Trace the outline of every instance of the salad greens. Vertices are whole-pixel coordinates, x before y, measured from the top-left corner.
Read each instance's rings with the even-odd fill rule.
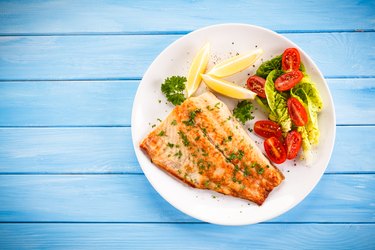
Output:
[[[311,159],[311,151],[312,145],[318,145],[320,133],[318,125],[318,114],[322,109],[323,103],[315,84],[307,74],[304,66],[302,62],[299,69],[304,75],[303,79],[295,86],[291,90],[282,92],[277,91],[274,86],[274,82],[278,77],[284,73],[281,62],[282,58],[282,54],[272,59],[262,63],[256,72],[257,75],[266,79],[265,88],[266,98],[256,97],[256,101],[264,110],[268,115],[270,120],[277,122],[281,127],[283,132],[285,133],[289,131],[294,127],[302,136],[302,146],[304,154],[304,158],[307,160]],[[287,101],[289,97],[294,97],[298,99],[304,107],[308,115],[308,123],[304,126],[297,126],[293,125],[288,112]]]
[[[279,69],[279,71],[282,67],[282,55],[279,55],[272,59],[262,63],[256,72],[256,75],[266,79],[270,72],[276,69]]]
[[[292,122],[288,112],[287,106],[287,102],[288,96],[286,93],[277,91],[274,86],[274,81],[284,72],[281,70],[272,70],[269,74],[266,79],[265,87],[265,91],[268,105],[270,110],[269,116],[270,120],[274,121],[280,124],[283,132],[287,132],[291,130]]]

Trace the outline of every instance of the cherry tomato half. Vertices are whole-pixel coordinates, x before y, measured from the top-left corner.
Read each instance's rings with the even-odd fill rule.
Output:
[[[273,162],[277,164],[280,164],[286,161],[286,157],[287,157],[285,148],[283,144],[278,138],[274,137],[270,137],[264,141],[264,148],[269,159]]]
[[[290,89],[294,87],[297,83],[301,81],[303,77],[303,73],[300,71],[291,71],[282,75],[276,79],[275,84],[275,88],[279,91],[285,91]]]
[[[300,68],[300,64],[301,60],[300,59],[300,55],[297,49],[295,48],[289,48],[285,50],[282,57],[282,68],[284,71],[297,70]]]
[[[300,133],[296,131],[291,131],[287,134],[286,139],[286,143],[287,159],[294,159],[297,155],[301,147],[302,141],[302,137]]]
[[[265,82],[266,81],[264,78],[254,75],[250,77],[249,77],[247,81],[247,86],[250,90],[254,92],[259,96],[263,98],[266,98],[265,89],[264,90]]]
[[[288,112],[290,116],[293,123],[298,126],[304,126],[308,121],[308,116],[306,111],[304,107],[301,103],[297,98],[292,97],[290,98],[289,98],[287,102]]]
[[[282,137],[282,131],[280,125],[275,122],[268,120],[263,120],[255,122],[254,127],[254,132],[258,135],[265,138],[275,137],[278,138]]]

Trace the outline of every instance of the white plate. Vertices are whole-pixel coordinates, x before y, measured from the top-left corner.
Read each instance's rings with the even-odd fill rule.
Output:
[[[157,192],[176,208],[189,215],[200,220],[216,224],[231,225],[240,225],[256,223],[268,220],[284,213],[302,201],[311,191],[319,181],[327,166],[333,149],[335,134],[335,115],[332,99],[327,84],[318,68],[308,55],[295,44],[282,36],[269,30],[256,26],[241,24],[221,24],[200,29],[186,35],[171,44],[157,57],[145,73],[135,96],[132,113],[132,137],[136,155],[144,173]],[[258,206],[245,200],[219,194],[212,191],[194,189],[167,174],[151,163],[149,159],[139,147],[140,141],[153,129],[151,125],[159,123],[158,119],[163,120],[174,107],[168,103],[159,88],[166,77],[174,75],[187,75],[190,63],[197,52],[207,41],[211,43],[211,55],[209,69],[216,62],[236,54],[258,48],[262,48],[265,52],[262,57],[264,61],[282,53],[287,47],[295,47],[299,49],[302,61],[308,73],[316,83],[323,100],[324,107],[319,116],[319,125],[321,132],[320,143],[314,150],[314,158],[312,164],[308,166],[303,160],[290,161],[277,166],[285,174],[285,179],[281,185],[273,190],[262,206]],[[261,62],[260,60],[253,66],[229,79],[239,84],[245,84],[248,74],[253,75]],[[245,128],[253,127],[254,121],[267,118],[258,109],[255,113],[255,119],[245,124]],[[226,102],[231,110],[238,101],[217,96]],[[259,145],[263,151],[262,139],[249,132],[250,137],[261,143]],[[205,91],[204,84],[201,84],[200,92]]]

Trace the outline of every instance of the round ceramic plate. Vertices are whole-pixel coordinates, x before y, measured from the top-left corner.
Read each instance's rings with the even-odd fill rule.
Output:
[[[311,191],[319,181],[327,166],[333,149],[335,134],[335,115],[332,99],[327,84],[318,68],[308,55],[295,44],[279,34],[260,27],[242,24],[222,24],[199,29],[182,37],[167,47],[154,61],[149,67],[142,80],[137,91],[132,110],[132,137],[136,155],[144,173],[157,192],[176,208],[189,215],[200,220],[216,224],[231,225],[240,225],[256,223],[268,220],[285,213],[303,200]],[[217,62],[241,53],[260,48],[264,50],[261,60],[258,61],[251,67],[227,79],[240,85],[244,85],[249,75],[253,75],[261,62],[281,54],[286,48],[294,47],[299,50],[307,72],[316,84],[323,100],[324,106],[322,111],[319,115],[319,125],[321,133],[319,145],[313,149],[313,160],[308,166],[305,161],[299,159],[287,162],[278,166],[285,176],[285,181],[272,191],[261,207],[253,203],[242,199],[219,194],[213,191],[203,190],[192,188],[171,176],[154,165],[143,151],[139,147],[141,140],[146,137],[149,132],[166,117],[174,107],[167,102],[160,89],[162,83],[166,77],[174,75],[187,75],[192,59],[200,48],[208,41],[211,45],[211,52],[208,70]],[[255,121],[267,118],[258,108],[254,113],[255,119],[246,123],[244,127],[251,138],[259,143],[259,147],[263,150],[263,140],[246,129],[252,128]],[[238,101],[218,95],[232,111]],[[197,94],[207,91],[203,82]]]

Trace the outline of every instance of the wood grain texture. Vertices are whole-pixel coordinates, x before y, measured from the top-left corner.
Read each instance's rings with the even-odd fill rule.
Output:
[[[328,225],[318,224],[297,225],[293,224],[278,225],[270,224],[262,224],[239,227],[227,227],[205,224],[72,224],[0,224],[0,235],[5,236],[0,238],[0,244],[3,249],[51,249],[176,249],[194,249],[207,250],[216,249],[220,250],[229,249],[331,249],[374,249],[375,245],[373,234],[375,225],[371,224]]]
[[[143,175],[0,175],[0,222],[169,222],[192,222],[196,220],[178,211],[158,195]],[[375,222],[375,206],[373,193],[367,190],[375,190],[375,175],[371,174],[363,175],[351,175],[324,175],[321,181],[308,197],[296,207],[285,214],[271,221],[276,222],[371,222]],[[221,198],[217,198],[219,207]]]
[[[33,81],[29,82],[0,82],[0,111],[1,115],[0,126],[119,126],[130,126],[131,120],[131,109],[139,81]],[[352,78],[350,79],[327,79],[334,102],[338,124],[375,124],[375,105],[374,99],[375,78],[363,79]],[[161,105],[155,99],[155,105]]]
[[[374,100],[375,94],[375,78],[365,79],[329,79],[327,80],[334,103],[336,115],[336,120],[337,124],[353,124],[351,125],[375,124],[375,104]]]
[[[0,126],[115,126],[119,125],[124,126],[130,126],[132,106],[136,90],[140,81],[71,81],[65,82],[53,81],[51,82],[0,82],[0,111],[2,119],[0,119]]]
[[[4,34],[62,33],[124,32],[177,31],[189,31],[200,27],[219,23],[240,22],[259,25],[278,30],[341,30],[374,29],[375,5],[373,1],[341,1],[335,0],[318,2],[310,1],[281,1],[274,0],[266,1],[238,1],[234,2],[206,0],[202,1],[115,1],[111,0],[91,2],[87,0],[81,1],[34,1],[1,1],[0,24],[0,33]],[[286,13],[288,13],[288,18],[285,18]]]
[[[0,156],[1,172],[36,173],[78,173],[82,172],[101,173],[111,173],[115,172],[136,173],[140,173],[140,168],[133,149],[130,128],[39,128],[23,129],[12,128],[0,130]]]
[[[173,41],[182,36],[176,35],[155,35],[151,36],[139,35],[121,35],[117,36],[6,36],[0,37],[0,80],[68,80],[97,79],[139,79],[157,55]],[[375,60],[375,32],[357,32],[345,33],[318,33],[286,34],[286,37],[292,40],[308,53],[316,63],[326,77],[349,77],[374,76]]]
[[[132,144],[130,128],[7,128],[0,130],[0,173],[119,173],[142,173],[135,155]],[[375,127],[371,126],[355,127],[349,126],[337,127],[336,142],[331,160],[326,172],[331,173],[358,173],[375,172],[372,154],[364,153],[375,146],[375,137],[370,135],[375,134]]]

